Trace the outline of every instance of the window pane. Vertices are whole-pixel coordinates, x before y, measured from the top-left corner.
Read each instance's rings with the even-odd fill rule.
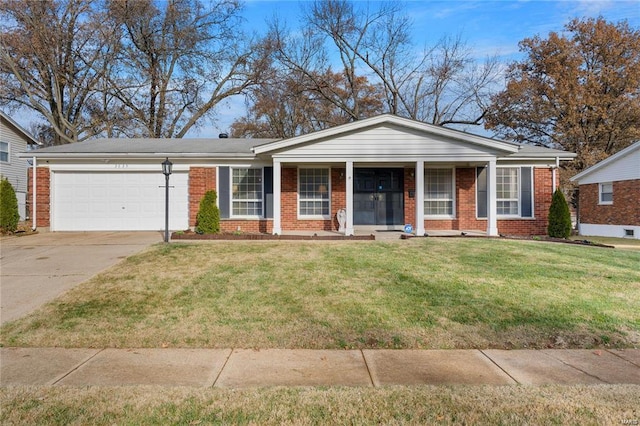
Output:
[[[496,184],[497,206],[497,215],[519,215],[519,193],[518,168],[496,168]]]
[[[8,162],[9,158],[9,144],[6,142],[0,142],[0,161],[4,162]]]
[[[232,176],[232,214],[239,216],[262,216],[262,169],[233,169]]]
[[[613,184],[611,183],[603,183],[601,184],[600,185],[600,201],[603,202],[613,202]]]
[[[425,189],[424,193],[425,199],[425,215],[444,215],[453,216],[453,169],[425,169]]]
[[[299,171],[299,215],[304,216],[325,216],[329,215],[329,169],[321,169],[301,168]]]

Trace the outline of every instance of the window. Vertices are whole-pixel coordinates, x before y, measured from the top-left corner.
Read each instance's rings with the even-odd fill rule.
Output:
[[[232,216],[262,216],[263,208],[263,200],[262,169],[242,168],[233,168],[232,173]]]
[[[534,218],[534,171],[533,167],[525,166],[526,167],[506,168],[501,167],[496,169],[496,176],[497,214],[505,218]],[[488,189],[487,174],[485,166],[477,169],[476,180],[476,208],[478,218],[487,218]]]
[[[329,196],[330,190],[329,173],[329,169],[319,168],[299,168],[299,186],[298,190],[299,196],[299,216],[329,217],[330,213]]]
[[[599,183],[599,204],[613,204],[613,185],[612,181],[607,183]]]
[[[426,216],[445,216],[450,217],[454,216],[454,169],[425,169],[424,188],[424,211]]]
[[[515,216],[519,215],[519,172],[519,168],[496,168],[496,186],[497,214],[505,216]]]
[[[0,161],[3,162],[9,162],[9,144],[6,142],[0,142]]]

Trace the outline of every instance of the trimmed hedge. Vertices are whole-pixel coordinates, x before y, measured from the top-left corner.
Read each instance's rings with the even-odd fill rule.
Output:
[[[199,210],[196,219],[196,232],[200,234],[215,234],[220,232],[220,214],[219,209],[216,203],[217,199],[217,195],[216,191],[212,190],[206,192],[200,203]]]
[[[559,188],[554,192],[549,211],[548,222],[548,236],[556,238],[568,238],[571,234],[571,218],[569,208],[565,198],[561,190]]]
[[[14,188],[6,178],[3,178],[0,182],[0,231],[3,233],[12,233],[16,231],[20,217],[18,207],[18,203]]]

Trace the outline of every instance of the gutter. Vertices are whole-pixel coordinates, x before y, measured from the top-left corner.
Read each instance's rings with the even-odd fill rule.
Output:
[[[37,157],[44,160],[53,159],[82,159],[101,160],[105,158],[122,159],[141,159],[154,160],[158,158],[164,158],[168,156],[177,159],[191,159],[216,160],[226,160],[230,159],[249,160],[257,158],[252,154],[214,154],[192,153],[187,154],[181,153],[177,156],[176,153],[148,153],[150,154],[140,153],[133,154],[125,153],[71,153],[67,152],[51,153],[47,153],[41,152]],[[18,155],[19,158],[30,157],[25,155]]]
[[[37,180],[37,157],[34,156],[32,162],[32,169],[33,167],[32,176],[32,194],[33,198],[32,207],[32,229],[34,232],[37,228],[37,200],[36,194],[37,188],[36,182]]]

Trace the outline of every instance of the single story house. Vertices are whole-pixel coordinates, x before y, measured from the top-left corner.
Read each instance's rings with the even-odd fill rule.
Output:
[[[185,230],[195,226],[200,201],[207,190],[217,190],[222,230],[279,234],[289,231],[342,231],[349,236],[360,230],[403,229],[409,223],[416,235],[423,235],[430,230],[477,230],[492,236],[503,234],[533,235],[546,233],[548,211],[553,193],[559,181],[556,175],[559,162],[573,159],[575,155],[568,152],[496,140],[391,115],[381,115],[293,138],[273,140],[220,138],[198,139],[99,139],[43,149],[24,155],[33,157],[36,179],[35,191],[30,196],[36,206],[35,226],[48,227],[53,231],[88,230],[164,230],[165,180],[160,164],[167,158],[174,164],[170,178],[170,230]]]
[[[18,207],[21,221],[26,218],[27,175],[27,171],[29,167],[27,159],[19,158],[17,155],[28,150],[40,144],[32,136],[4,112],[0,111],[0,177],[7,178],[13,187],[18,201]]]
[[[640,141],[639,141],[574,176],[571,180],[579,184],[578,217],[578,230],[581,235],[590,236],[621,237],[640,239]]]

